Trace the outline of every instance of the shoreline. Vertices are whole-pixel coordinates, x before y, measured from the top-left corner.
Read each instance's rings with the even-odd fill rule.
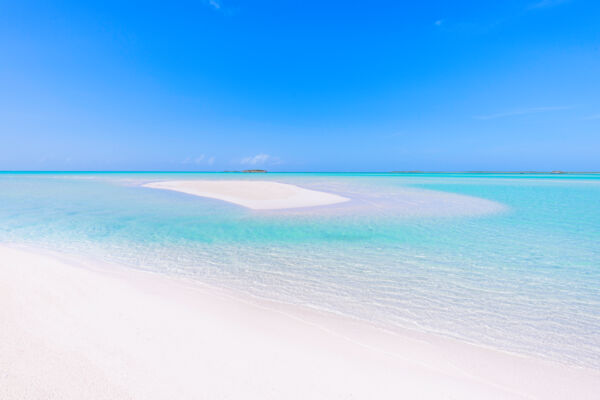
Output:
[[[43,398],[205,398],[397,398],[403,396],[426,398],[562,398],[567,397],[590,398],[600,390],[600,371],[565,366],[543,360],[501,352],[431,335],[404,336],[387,332],[356,320],[300,307],[247,298],[204,284],[64,254],[52,254],[0,244],[0,314],[4,323],[0,339],[0,397],[8,399]]]

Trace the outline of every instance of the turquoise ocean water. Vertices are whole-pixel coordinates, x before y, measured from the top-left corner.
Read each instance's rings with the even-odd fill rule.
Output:
[[[542,357],[573,365],[600,369],[600,175],[428,174],[308,174],[146,173],[0,173],[0,242],[48,248],[115,261],[138,268],[184,276],[253,295],[348,315],[391,329],[403,328],[434,333],[504,350]],[[175,179],[249,179],[272,180],[338,193],[352,199],[349,203],[298,210],[254,211],[220,201],[141,187],[144,182]]]

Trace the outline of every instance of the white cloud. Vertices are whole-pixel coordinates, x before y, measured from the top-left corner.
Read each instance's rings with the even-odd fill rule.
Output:
[[[433,23],[435,24],[433,25],[440,26],[443,24],[443,20],[437,20]]]
[[[218,12],[226,16],[231,16],[236,14],[241,11],[238,7],[234,7],[229,4],[227,0],[201,0],[201,3],[206,7],[211,9],[216,12]]]
[[[526,115],[540,113],[545,112],[558,111],[572,109],[574,106],[557,106],[555,107],[539,107],[516,110],[507,112],[487,115],[474,116],[473,118],[481,120],[485,120],[501,118],[513,116]]]
[[[600,119],[600,114],[597,114],[589,116],[583,119],[587,120],[596,120]]]
[[[561,4],[563,4],[569,1],[570,0],[541,0],[536,3],[532,4],[529,8],[532,9],[545,8],[557,6]]]
[[[195,165],[206,164],[211,165],[213,164],[215,160],[215,156],[207,157],[203,154],[200,155],[195,157],[188,157],[181,161],[182,164],[197,164]]]
[[[241,161],[242,164],[253,165],[259,164],[263,164],[271,158],[268,154],[259,154],[257,155],[243,158]]]
[[[216,10],[220,10],[222,7],[220,0],[204,0],[205,3]]]
[[[280,159],[278,157],[274,157],[267,154],[261,153],[253,156],[246,157],[240,160],[240,164],[251,165],[262,165],[267,163],[272,164],[276,164],[280,163]]]

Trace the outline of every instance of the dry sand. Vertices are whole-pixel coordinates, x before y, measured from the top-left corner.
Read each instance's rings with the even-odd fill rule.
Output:
[[[344,202],[350,200],[339,195],[306,189],[293,185],[270,181],[238,180],[192,180],[188,181],[164,181],[149,183],[142,186],[151,188],[171,190],[193,195],[217,199],[240,205],[254,210],[269,210],[299,208],[328,205]]]
[[[399,335],[384,332],[364,323],[306,309],[251,299],[184,280],[66,256],[0,246],[0,400],[43,399],[262,399],[511,399],[593,399],[600,393],[600,373],[508,354],[427,335]]]

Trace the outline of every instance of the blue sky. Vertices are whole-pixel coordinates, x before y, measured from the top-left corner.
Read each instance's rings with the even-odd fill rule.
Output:
[[[287,171],[493,170],[600,170],[600,2],[583,0],[481,1],[263,1],[221,0],[153,2],[104,1],[96,3],[72,1],[37,2],[0,2],[0,169],[71,170],[225,170],[252,168]]]

